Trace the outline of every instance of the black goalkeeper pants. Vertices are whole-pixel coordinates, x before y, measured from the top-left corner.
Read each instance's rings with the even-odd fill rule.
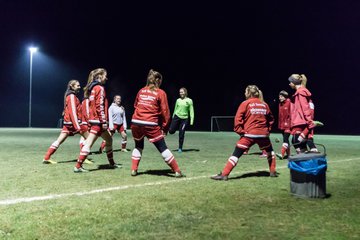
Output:
[[[177,131],[175,130],[179,130],[179,149],[182,149],[183,147],[184,140],[186,127],[187,127],[189,123],[189,119],[182,119],[175,115],[172,120],[169,131],[170,134],[173,134]]]

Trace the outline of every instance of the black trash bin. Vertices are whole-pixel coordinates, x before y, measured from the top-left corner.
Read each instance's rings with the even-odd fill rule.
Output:
[[[327,164],[326,153],[301,153],[288,157],[288,166],[290,169],[290,190],[291,194],[297,197],[308,198],[326,198],[326,176]]]

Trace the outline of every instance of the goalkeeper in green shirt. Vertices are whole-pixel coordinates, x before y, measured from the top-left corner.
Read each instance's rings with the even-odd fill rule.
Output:
[[[170,134],[174,134],[178,129],[179,131],[179,145],[178,152],[182,152],[185,134],[185,130],[188,125],[193,125],[194,121],[194,110],[193,103],[192,99],[191,99],[187,97],[188,93],[186,88],[182,87],[179,91],[180,98],[178,98],[176,102],[172,120],[169,131]]]

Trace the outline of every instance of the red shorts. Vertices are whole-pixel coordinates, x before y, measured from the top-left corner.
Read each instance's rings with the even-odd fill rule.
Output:
[[[73,125],[65,125],[64,123],[61,133],[66,133],[70,136],[74,136],[75,134],[79,133],[79,129],[78,131]]]
[[[301,125],[293,127],[291,129],[291,134],[293,135],[297,134],[301,134],[306,128],[308,126],[304,125]]]
[[[117,125],[118,124],[113,124],[113,129],[109,131],[111,132],[114,133],[117,131],[120,133],[124,131],[125,130],[123,124]]]
[[[257,143],[261,151],[271,146],[272,148],[272,145],[269,137],[261,138],[252,138],[246,137],[244,136],[239,139],[236,144],[237,147],[246,150],[247,150],[253,145]]]
[[[107,129],[102,128],[102,125],[91,125],[90,123],[90,133],[92,133],[98,136],[101,136],[103,132],[107,131]]]
[[[80,129],[81,133],[88,132],[89,130],[89,128],[87,124],[82,124],[81,126],[80,124]]]
[[[160,127],[161,126],[147,126],[132,124],[131,127],[133,139],[137,141],[141,140],[146,136],[151,143],[156,142],[164,138],[164,135]]]

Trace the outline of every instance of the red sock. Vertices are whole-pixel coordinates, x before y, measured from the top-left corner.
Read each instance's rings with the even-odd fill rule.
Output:
[[[169,165],[171,169],[175,172],[180,172],[180,170],[176,160],[173,155],[172,158],[167,161],[168,167]]]
[[[49,160],[53,153],[54,154],[56,152],[57,148],[58,147],[54,147],[52,144],[48,149],[47,152],[44,157],[44,160]]]
[[[83,163],[87,157],[87,155],[80,155],[78,159],[76,164],[76,168],[81,168]]]
[[[238,163],[232,160],[234,159],[229,158],[222,172],[222,176],[228,176],[232,170],[237,164]]]
[[[268,161],[270,172],[275,172],[276,170],[275,171],[276,167],[276,159],[274,155],[270,156],[272,157],[268,157]]]
[[[138,170],[138,168],[140,161],[141,158],[132,157],[132,168],[130,169],[134,170]]]
[[[281,153],[282,157],[284,157],[287,150],[284,146],[281,148]]]
[[[106,143],[106,141],[102,141],[101,146],[100,147],[102,151],[105,147]]]
[[[126,143],[122,143],[122,149],[126,149]]]

